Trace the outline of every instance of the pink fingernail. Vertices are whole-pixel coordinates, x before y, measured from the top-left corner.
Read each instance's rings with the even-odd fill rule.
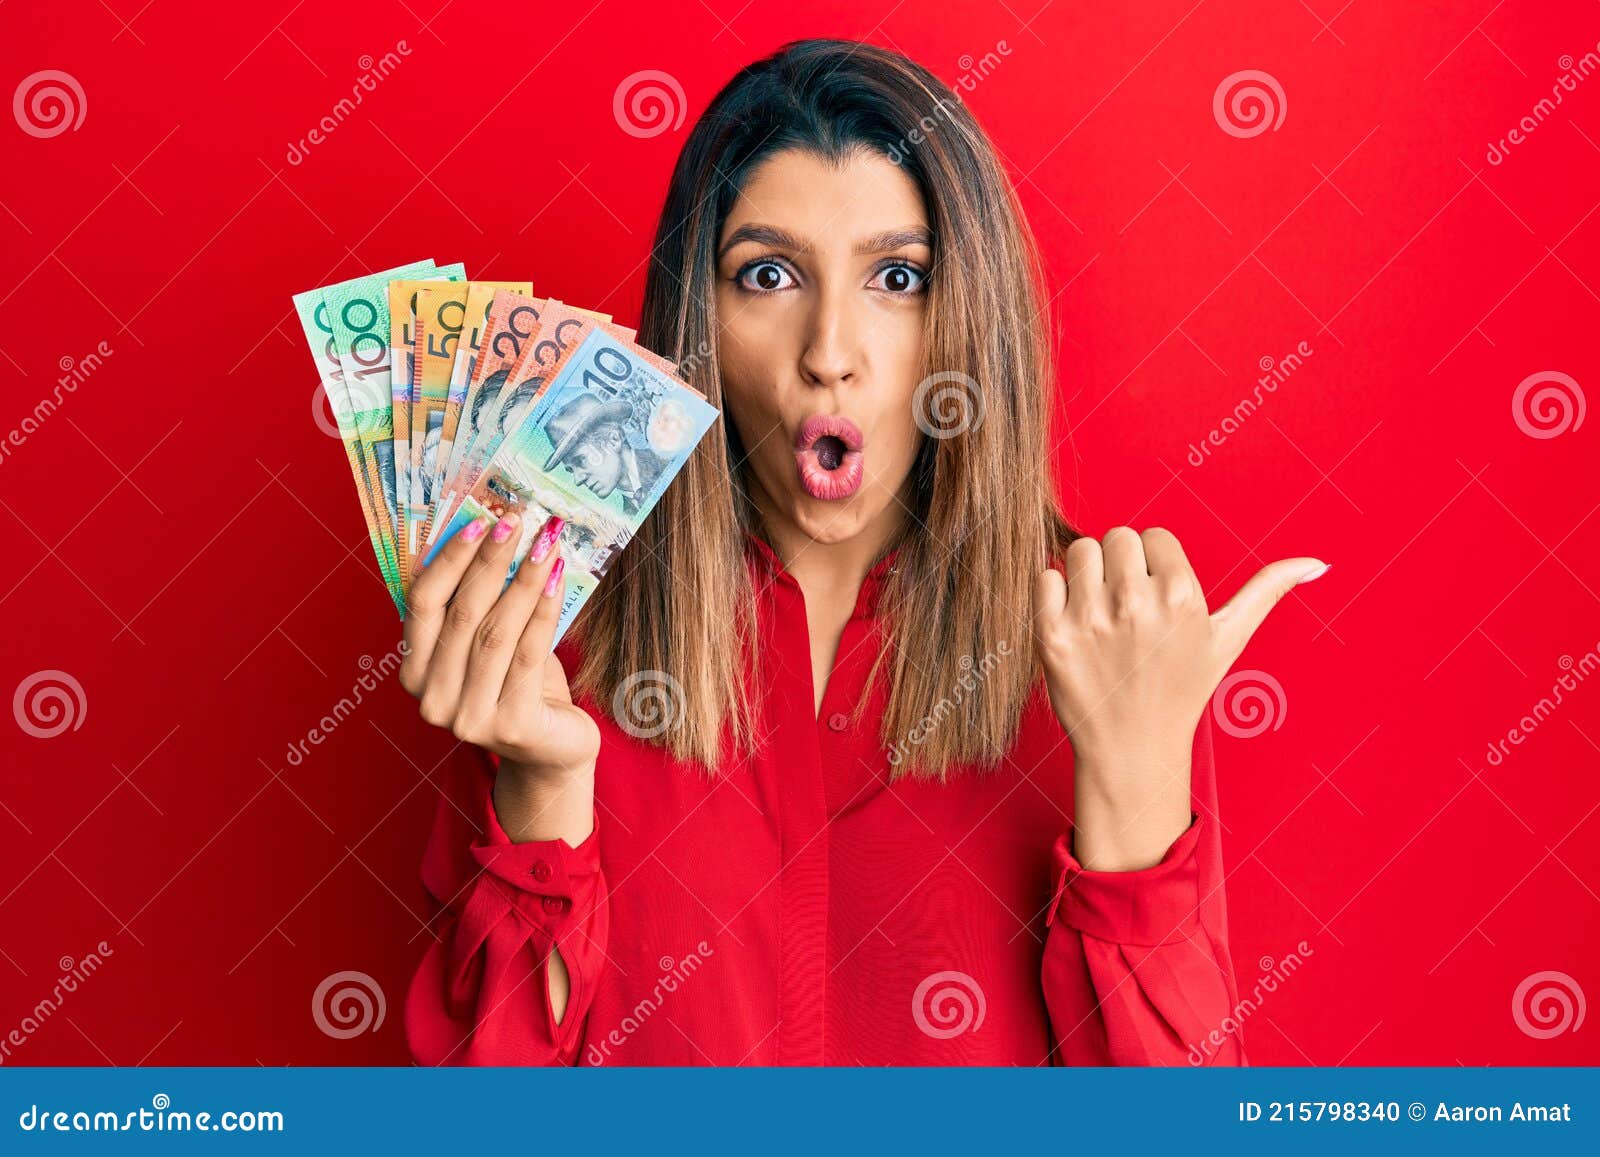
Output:
[[[1320,567],[1315,569],[1307,573],[1297,580],[1296,585],[1307,583],[1321,577],[1330,569],[1331,563],[1325,563]]]
[[[514,513],[507,513],[495,525],[491,535],[492,541],[499,543],[503,542],[514,533],[518,519]]]
[[[474,542],[481,537],[488,524],[487,520],[480,516],[467,525],[459,534],[462,539],[467,542]]]
[[[546,522],[542,530],[531,548],[529,558],[534,563],[541,563],[548,555],[550,550],[557,540],[565,521],[560,515],[552,515]]]
[[[564,557],[558,557],[551,570],[543,590],[543,597],[552,597],[555,593],[564,570],[565,561]]]

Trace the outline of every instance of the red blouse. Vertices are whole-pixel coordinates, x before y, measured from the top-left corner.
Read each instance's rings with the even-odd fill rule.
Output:
[[[1244,1064],[1232,1016],[1238,998],[1228,948],[1209,715],[1199,725],[1193,755],[1194,822],[1155,867],[1126,873],[1083,871],[1071,854],[1072,749],[1042,690],[1032,698],[1014,747],[996,771],[954,775],[946,784],[888,780],[890,758],[875,736],[887,694],[877,687],[858,726],[849,720],[882,637],[876,599],[894,556],[885,557],[865,579],[817,716],[803,593],[769,545],[751,535],[749,555],[763,632],[776,664],[764,749],[707,777],[633,736],[589,702],[603,736],[596,774],[596,830],[575,849],[562,840],[512,842],[492,807],[495,760],[478,748],[458,747],[423,860],[423,884],[446,910],[408,991],[404,1022],[418,1064],[845,1065]],[[545,963],[557,943],[571,978],[569,1003],[559,1026],[549,1008]],[[577,653],[565,639],[558,653],[570,672]]]

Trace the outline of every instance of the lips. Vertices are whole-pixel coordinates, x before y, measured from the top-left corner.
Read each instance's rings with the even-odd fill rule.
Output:
[[[804,422],[796,434],[795,454],[801,485],[813,498],[824,501],[835,501],[850,497],[860,488],[864,475],[864,436],[853,422],[841,415],[815,415]]]

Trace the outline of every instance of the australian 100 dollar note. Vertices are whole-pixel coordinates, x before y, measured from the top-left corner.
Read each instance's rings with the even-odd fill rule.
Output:
[[[403,601],[404,593],[395,528],[399,518],[394,480],[389,304],[388,284],[391,274],[379,273],[345,282],[324,291],[330,322],[363,451],[376,462],[382,489],[379,513],[396,565],[396,580]],[[407,271],[406,277],[438,273],[431,269]]]
[[[395,554],[379,450],[375,445],[370,451],[363,439],[357,409],[340,351],[329,294],[353,283],[347,282],[297,293],[292,301],[318,368],[322,391],[328,400],[353,474],[380,571],[399,611],[404,615],[398,560]],[[432,260],[424,260],[369,275],[377,279],[411,276],[434,267]]]
[[[720,414],[700,394],[660,367],[660,359],[607,332],[605,326],[592,327],[556,374],[525,421],[511,432],[430,547],[428,558],[474,518],[516,510],[521,517],[521,537],[509,573],[514,576],[533,539],[551,512],[567,518],[558,543],[567,567],[567,587],[552,645],[558,643],[617,555],[627,544]]]

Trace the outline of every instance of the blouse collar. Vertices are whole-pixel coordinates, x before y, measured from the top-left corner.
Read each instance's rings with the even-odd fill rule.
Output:
[[[798,585],[785,567],[780,557],[771,545],[753,531],[745,530],[747,551],[770,579],[793,585]],[[877,596],[887,578],[894,570],[901,548],[897,546],[887,551],[871,568],[864,578],[858,603],[858,610],[875,610]]]

